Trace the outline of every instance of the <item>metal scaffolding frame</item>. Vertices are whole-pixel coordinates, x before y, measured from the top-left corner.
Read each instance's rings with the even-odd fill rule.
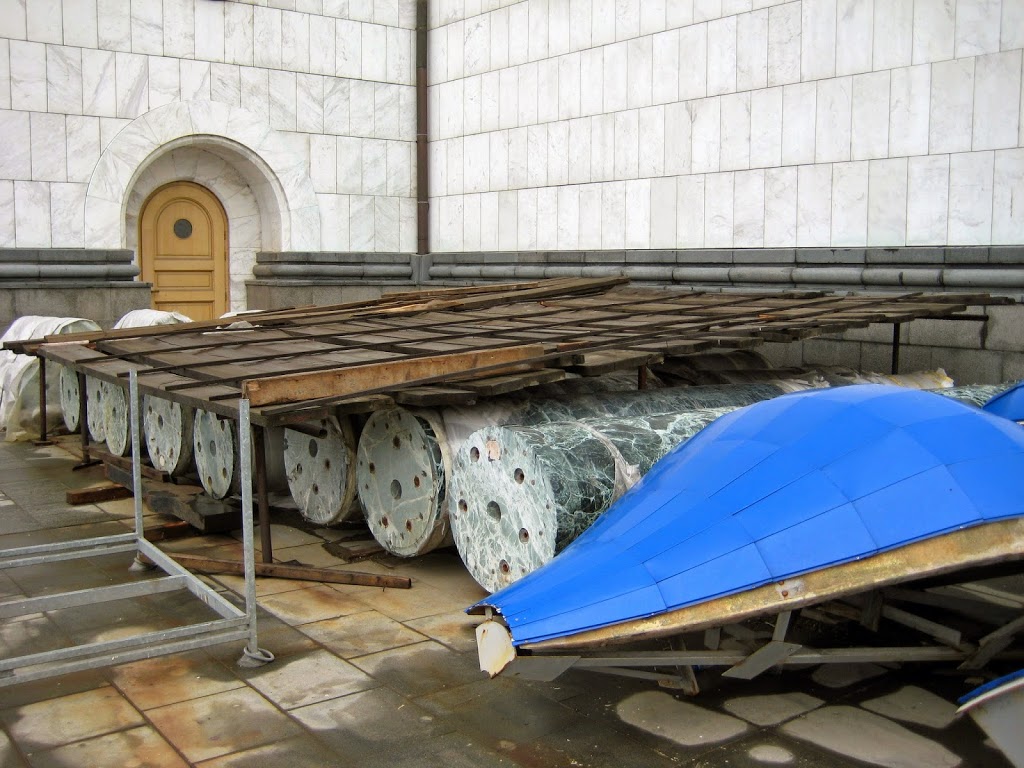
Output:
[[[0,551],[0,569],[5,569],[121,553],[136,552],[133,569],[155,567],[162,570],[166,576],[110,586],[85,589],[0,602],[0,619],[59,609],[88,606],[115,600],[148,596],[186,589],[219,615],[218,619],[107,641],[82,644],[0,660],[0,687],[200,648],[234,640],[246,640],[239,665],[254,666],[273,661],[273,655],[258,646],[256,610],[250,414],[248,399],[239,400],[238,422],[241,463],[245,610],[239,608],[145,539],[142,504],[140,403],[138,377],[132,370],[129,380],[132,451],[132,489],[134,501],[134,531],[130,533],[9,549]]]

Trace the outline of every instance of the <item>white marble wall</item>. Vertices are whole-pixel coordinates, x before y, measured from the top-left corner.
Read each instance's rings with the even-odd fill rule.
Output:
[[[433,251],[659,248],[851,247],[855,246],[1024,244],[1024,122],[1022,87],[1024,0],[438,0],[430,4],[430,183]]]
[[[0,13],[0,239],[0,247],[82,247],[86,245],[85,194],[102,152],[131,121],[168,104],[210,102],[245,109],[297,147],[319,202],[322,250],[415,251],[415,0],[261,0],[255,1],[173,0],[11,0]]]

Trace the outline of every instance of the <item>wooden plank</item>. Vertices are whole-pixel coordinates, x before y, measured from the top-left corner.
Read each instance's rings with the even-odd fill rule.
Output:
[[[394,361],[378,364],[364,365],[313,373],[245,380],[242,384],[243,395],[255,406],[299,402],[329,397],[353,396],[367,391],[413,383],[442,376],[466,373],[478,369],[496,368],[506,365],[529,361],[541,357],[545,349],[539,345],[525,345],[517,347]]]
[[[341,571],[305,566],[299,566],[256,562],[255,567],[255,575],[261,577],[270,577],[362,586],[407,589],[412,588],[411,579],[406,577],[349,571]],[[217,559],[188,554],[165,553],[185,568],[206,573],[244,575],[244,564],[236,561]]]
[[[606,350],[608,351],[593,352],[584,354],[582,362],[572,366],[571,370],[584,376],[597,376],[629,368],[637,368],[650,364],[655,364],[662,361],[662,355],[651,352],[636,352],[628,350]]]
[[[531,387],[562,380],[566,378],[566,371],[559,369],[546,368],[530,372],[490,377],[460,382],[460,386],[465,388],[480,396],[496,396],[522,390]]]
[[[466,389],[438,386],[423,386],[403,390],[395,393],[394,398],[395,402],[401,405],[422,407],[454,405],[473,405],[479,397],[477,393]]]
[[[109,483],[96,486],[91,486],[75,489],[66,490],[66,503],[70,505],[92,504],[132,497],[132,492],[127,488],[119,484]]]
[[[144,494],[144,501],[153,512],[175,516],[203,533],[215,533],[236,530],[241,524],[241,513],[240,506],[236,501],[228,500],[221,501],[210,498],[198,486],[174,485],[168,483],[152,488],[147,488]]]

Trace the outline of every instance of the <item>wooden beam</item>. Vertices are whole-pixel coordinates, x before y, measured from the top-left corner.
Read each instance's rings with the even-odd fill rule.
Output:
[[[350,571],[332,570],[328,569],[257,562],[254,567],[256,576],[271,577],[363,586],[407,589],[411,588],[411,578],[405,577]],[[217,559],[188,554],[166,553],[173,559],[185,568],[206,573],[244,575],[244,563],[235,561]]]
[[[305,374],[279,376],[245,380],[242,384],[242,394],[255,407],[281,403],[292,403],[331,397],[341,398],[379,389],[421,382],[441,376],[463,374],[479,369],[489,369],[536,359],[544,356],[544,348],[539,344],[416,358],[357,366]]]
[[[106,484],[66,490],[66,504],[75,505],[99,503],[131,497],[132,493],[129,489],[119,484]]]

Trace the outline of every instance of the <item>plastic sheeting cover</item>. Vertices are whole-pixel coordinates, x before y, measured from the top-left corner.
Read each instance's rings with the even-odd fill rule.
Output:
[[[721,418],[665,458],[582,536],[551,563],[478,604],[493,607],[505,617],[517,646],[666,612],[871,555],[963,527],[1024,515],[1024,432],[1010,421],[938,395],[890,386],[860,385],[792,394],[752,405]]]
[[[120,318],[114,326],[114,329],[147,327],[185,323],[191,323],[192,319],[180,313],[148,309],[139,309],[130,311]]]

